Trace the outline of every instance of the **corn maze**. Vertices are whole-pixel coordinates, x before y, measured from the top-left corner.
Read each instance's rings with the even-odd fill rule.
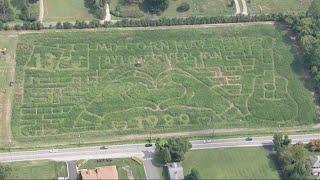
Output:
[[[15,95],[12,128],[15,137],[40,137],[87,132],[121,133],[126,132],[144,132],[150,130],[169,131],[217,128],[256,127],[278,127],[279,124],[288,126],[313,123],[315,116],[315,109],[310,94],[299,79],[299,73],[294,71],[292,67],[295,61],[290,44],[284,43],[282,32],[271,25],[252,25],[243,27],[155,30],[111,30],[99,32],[64,32],[21,35],[17,51],[17,84],[15,88]]]

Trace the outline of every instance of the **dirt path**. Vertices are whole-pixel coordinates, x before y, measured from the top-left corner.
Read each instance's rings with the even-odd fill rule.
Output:
[[[38,20],[42,23],[43,23],[44,13],[44,2],[43,1],[45,0],[39,0],[39,4],[40,8],[39,12],[39,16]]]
[[[11,135],[11,128],[10,124],[12,107],[12,102],[14,91],[13,87],[8,87],[5,92],[1,93],[0,91],[0,144],[8,144],[9,141],[10,143],[12,138]],[[0,34],[0,39],[4,39],[6,42],[6,40],[10,41],[10,44],[2,44],[2,41],[0,40],[0,47],[6,47],[8,50],[7,54],[5,57],[6,70],[6,74],[8,81],[9,82],[13,81],[14,83],[15,75],[15,55],[17,40],[17,33],[15,32],[6,32],[2,34]]]
[[[243,10],[242,11],[242,15],[246,15],[244,16],[248,15],[248,11],[247,7],[246,0],[242,0],[242,4]]]
[[[111,17],[110,10],[108,3],[106,5],[106,15],[104,21],[107,22],[111,21]]]
[[[234,14],[239,15],[241,12],[238,0],[234,0],[236,9],[236,13]]]
[[[203,28],[217,27],[236,26],[255,25],[273,25],[276,23],[273,21],[264,21],[260,22],[251,22],[231,23],[211,24],[190,25],[186,25],[168,26],[146,27],[123,27],[107,28],[83,29],[60,29],[62,30],[56,29],[47,30],[39,31],[22,31],[19,33],[26,34],[30,33],[34,33],[53,32],[51,31],[58,32],[77,32],[81,31],[94,32],[108,31],[110,30],[112,31],[116,29],[117,30],[122,30],[126,31],[133,30],[140,30],[138,31],[145,30],[157,30],[176,29],[184,29]]]

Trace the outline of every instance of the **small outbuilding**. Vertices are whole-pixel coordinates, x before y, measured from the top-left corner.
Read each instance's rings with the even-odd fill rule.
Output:
[[[167,170],[170,180],[183,180],[184,178],[183,168],[180,162],[175,162],[173,163],[168,163],[166,164]]]
[[[317,176],[316,177],[316,179],[320,179],[320,156],[316,156],[316,155],[314,156],[310,156],[309,158],[311,165],[313,175]]]

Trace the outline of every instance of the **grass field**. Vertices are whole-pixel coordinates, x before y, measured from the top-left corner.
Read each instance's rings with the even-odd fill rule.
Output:
[[[67,176],[66,164],[63,162],[43,161],[28,161],[24,162],[20,162],[8,163],[3,164],[11,167],[12,171],[8,178],[6,179],[56,179],[59,177],[67,177],[68,175]]]
[[[246,25],[210,28],[158,30],[112,30],[97,32],[75,32],[27,34],[21,36],[17,51],[16,86],[12,124],[13,134],[18,141],[32,142],[43,141],[50,137],[55,141],[63,141],[74,138],[79,132],[83,137],[109,137],[113,135],[150,132],[206,129],[211,128],[267,127],[290,126],[314,123],[316,115],[310,92],[304,87],[300,66],[295,59],[290,45],[284,36],[284,32],[271,25]]]
[[[200,16],[219,16],[224,15],[229,16],[235,14],[235,12],[234,7],[228,7],[228,0],[186,0],[180,1],[174,0],[170,0],[168,9],[162,14],[161,13],[161,17],[167,17],[171,18],[176,17]],[[113,0],[115,1],[111,1],[110,7],[112,11],[118,9],[123,15],[142,13],[144,12],[140,10],[139,5],[122,5],[120,0]],[[177,9],[182,2],[187,2],[190,6],[190,10],[182,13],[177,11]],[[143,17],[148,17],[145,13]]]
[[[45,10],[44,19],[46,21],[51,21],[55,22],[62,21],[67,21],[86,20],[91,20],[95,18],[89,13],[87,8],[84,5],[84,1],[82,0],[44,0],[44,12]]]
[[[127,173],[123,168],[127,166],[129,166],[130,171],[133,173],[134,179],[146,179],[146,177],[144,171],[144,167],[133,160],[131,159],[113,159],[112,162],[97,162],[97,160],[90,160],[82,162],[83,161],[78,161],[78,164],[82,164],[79,167],[79,169],[93,169],[97,167],[110,166],[116,166],[118,171],[119,179],[128,179],[128,177]]]
[[[14,79],[14,75],[15,61],[14,62],[16,48],[18,40],[18,36],[16,32],[0,32],[0,49],[5,48],[7,49],[5,56],[0,56],[0,130],[1,128],[0,135],[0,144],[7,144],[7,143],[11,137],[10,122],[11,106],[11,102],[13,95],[13,89],[9,87],[9,84],[12,79]]]
[[[313,0],[251,0],[251,3],[247,3],[249,11],[249,13],[254,14],[262,14],[281,13],[305,13],[309,7],[312,1]]]
[[[231,148],[227,149],[207,150],[200,150],[192,151],[187,154],[186,158],[183,162],[183,165],[185,174],[189,173],[192,167],[193,168],[197,169],[203,179],[279,179],[278,173],[274,166],[272,161],[267,157],[266,151],[262,148]]]
[[[12,56],[15,53],[17,41],[17,36],[6,32],[1,32],[0,35],[0,49],[4,48],[8,49],[6,53]],[[7,74],[7,70],[8,70],[7,66],[10,58],[11,57],[7,55],[6,57],[0,55],[0,92],[1,92],[5,93],[9,85]],[[9,59],[6,59],[7,58]]]

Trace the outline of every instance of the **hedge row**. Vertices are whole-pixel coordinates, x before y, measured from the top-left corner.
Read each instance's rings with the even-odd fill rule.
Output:
[[[45,28],[42,23],[36,22],[26,22],[22,24],[17,24],[12,26],[4,24],[0,22],[0,30],[30,30],[53,29],[74,29],[97,28],[122,27],[148,27],[163,26],[186,25],[208,24],[229,23],[249,22],[268,21],[275,21],[278,17],[283,15],[273,14],[268,15],[243,16],[234,16],[226,17],[222,16],[218,17],[199,17],[177,18],[163,18],[156,20],[141,19],[139,20],[125,19],[115,22],[108,22],[102,23],[98,20],[93,20],[89,22],[81,21],[76,21],[75,23],[67,22],[59,22],[55,25],[47,25]]]

